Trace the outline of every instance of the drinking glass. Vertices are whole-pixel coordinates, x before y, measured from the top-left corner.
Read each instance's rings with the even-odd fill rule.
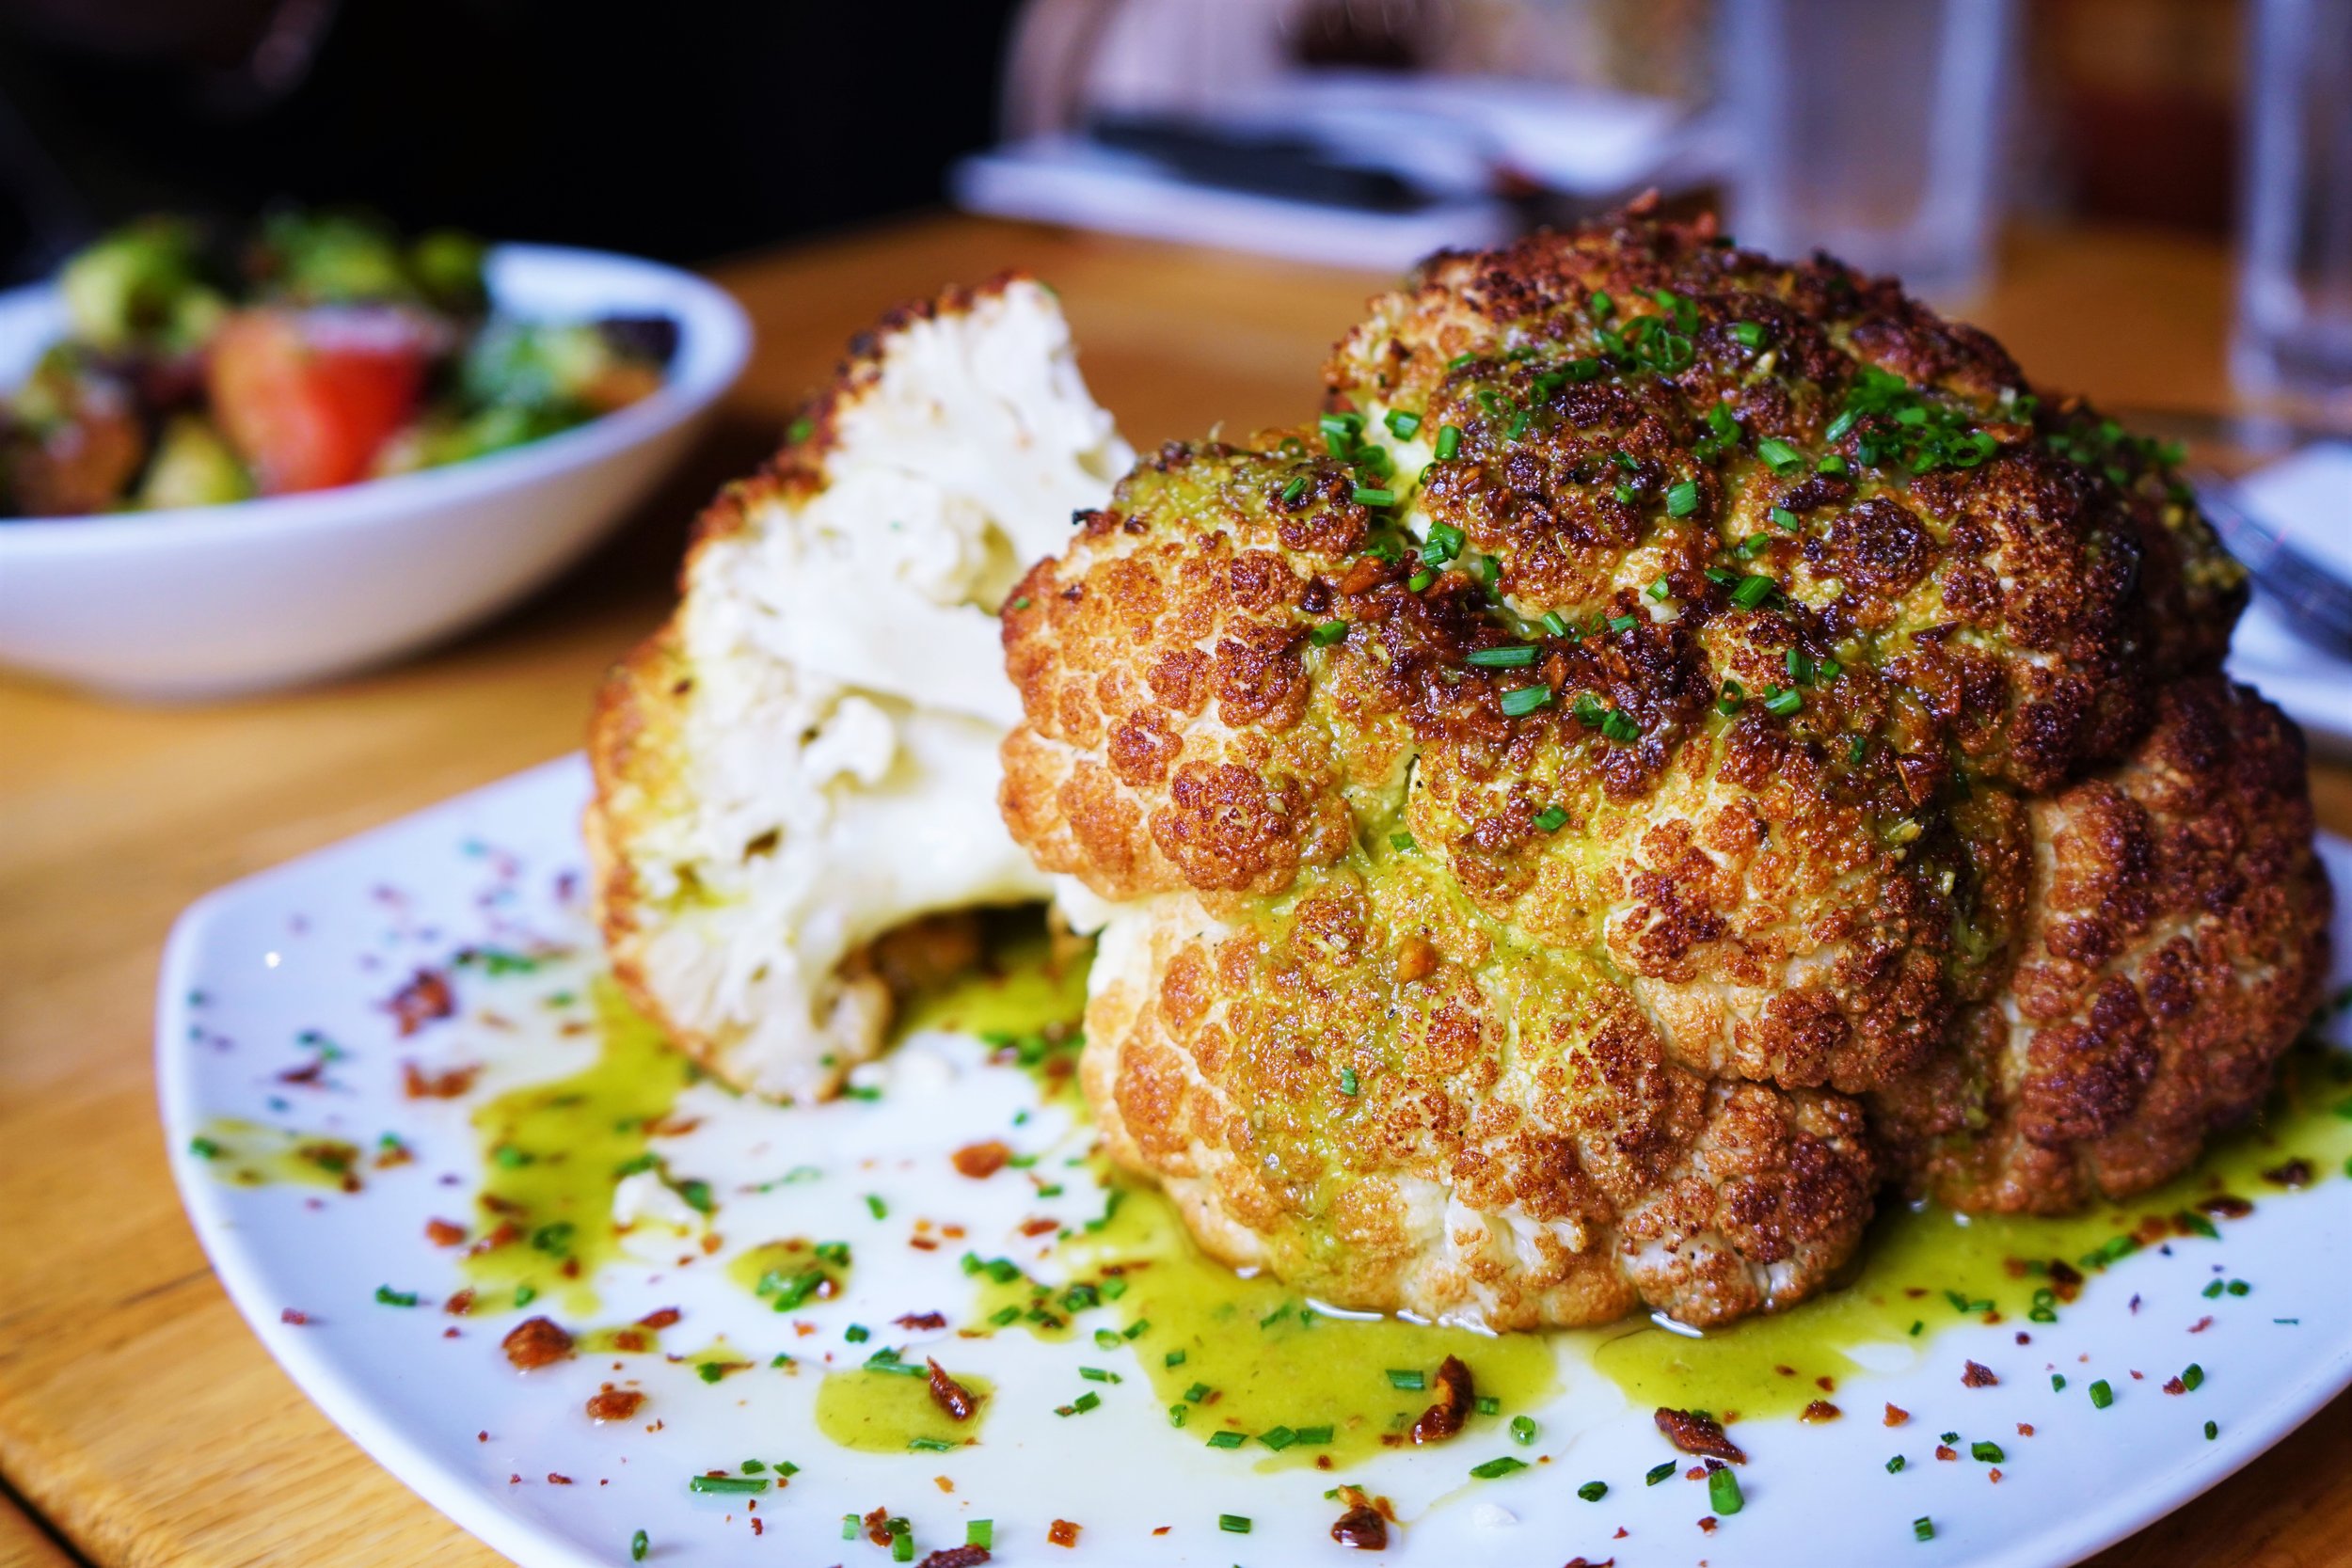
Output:
[[[2248,114],[2236,325],[2232,356],[2233,378],[2250,399],[2333,420],[2352,418],[2352,0],[2259,0],[2252,12],[2246,101]]]
[[[1780,256],[1826,249],[1867,272],[1899,274],[1915,292],[1947,303],[1968,297],[1984,278],[1997,211],[1996,175],[2012,68],[2015,22],[2011,0],[1725,0],[1721,86],[1731,136],[1729,226],[1742,243]]]

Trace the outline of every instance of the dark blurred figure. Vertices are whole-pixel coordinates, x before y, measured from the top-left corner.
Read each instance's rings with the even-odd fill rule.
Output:
[[[609,246],[688,262],[937,200],[948,162],[991,139],[1000,57],[1014,0],[964,0],[914,6],[817,0],[620,6],[566,0],[0,0],[0,255],[12,277],[38,274],[95,230],[156,207],[241,216],[273,200],[367,204],[405,227],[453,223],[492,236]]]

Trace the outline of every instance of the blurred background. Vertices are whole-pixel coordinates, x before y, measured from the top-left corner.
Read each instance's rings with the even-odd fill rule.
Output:
[[[1603,212],[1653,189],[1673,213],[1714,212],[1742,243],[1786,257],[1823,248],[2003,335],[2046,387],[2092,392],[2116,416],[2232,473],[2296,454],[2268,489],[2206,493],[2209,512],[2253,517],[2231,541],[2263,576],[2274,526],[2335,554],[2328,641],[2352,655],[2352,0],[939,0],[924,5],[709,1],[663,10],[580,0],[0,0],[0,275],[32,280],[123,220],[162,209],[236,224],[273,208],[366,209],[411,232],[453,225],[493,238],[601,247],[709,270],[752,309],[760,341],[720,431],[654,511],[681,520],[711,485],[755,464],[843,342],[886,303],[1024,263],[1070,282],[1089,364],[1146,440],[1197,429],[1207,419],[1276,421],[1368,282],[1443,245],[1476,246]],[[1089,257],[1138,295],[1125,314],[1086,293]],[[658,582],[675,557],[675,528],[618,575]],[[1168,333],[1146,356],[1126,336],[1147,318]],[[1185,252],[1108,244],[1099,233],[1185,243]],[[951,209],[1030,225],[939,220]]]
[[[952,198],[1121,221],[1115,176],[1153,162],[1211,189],[1220,181],[1295,198],[1307,214],[1288,236],[1256,237],[1246,216],[1196,208],[1168,218],[1232,240],[1321,254],[1348,242],[1316,233],[1317,209],[1411,214],[1476,229],[1491,198],[1538,210],[1607,202],[1654,181],[1677,191],[1717,185],[1734,161],[1725,121],[1745,80],[1789,71],[1767,31],[1784,23],[1807,58],[1832,67],[1866,121],[1931,100],[1899,34],[2010,30],[2010,97],[2001,112],[1997,186],[2009,211],[2226,231],[2234,216],[2249,0],[965,0],[935,5],[702,4],[659,19],[647,8],[542,0],[6,0],[0,7],[0,249],[14,276],[31,276],[106,224],[160,206],[244,214],[269,198],[367,202],[406,226],[455,222],[507,236],[594,244],[693,262]],[[1858,61],[1875,53],[1889,68],[1873,82]]]
[[[555,0],[0,0],[0,267],[30,278],[113,223],[156,208],[240,215],[268,202],[364,203],[399,223],[604,246],[696,264],[935,204],[1349,265],[1394,269],[1439,244],[1475,244],[1603,208],[1654,184],[1678,204],[1720,206],[1742,240],[1788,252],[1822,245],[1954,306],[1985,289],[2004,222],[2123,224],[2220,236],[2259,229],[2243,173],[2254,106],[2291,122],[2303,111],[2262,73],[2260,28],[2290,34],[2276,68],[2312,71],[2321,96],[2352,97],[2352,57],[2328,30],[2331,0],[974,0],[934,5],[703,4],[677,14]],[[2315,149],[2315,178],[2352,182],[2352,134],[2290,122],[2279,134]],[[2240,380],[2277,391],[2277,345],[2241,331]],[[2273,249],[2312,248],[2305,214]]]

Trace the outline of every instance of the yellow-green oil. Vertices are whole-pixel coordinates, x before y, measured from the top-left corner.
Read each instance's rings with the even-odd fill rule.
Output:
[[[816,1404],[816,1421],[822,1434],[840,1446],[861,1451],[897,1453],[945,1452],[938,1445],[956,1447],[977,1441],[994,1397],[993,1386],[986,1380],[946,1369],[979,1404],[972,1417],[955,1421],[932,1396],[923,1362],[915,1360],[905,1371],[874,1370],[860,1367],[828,1372],[820,1385]]]
[[[1205,1445],[1217,1433],[1240,1433],[1262,1465],[1344,1465],[1397,1444],[1437,1396],[1437,1369],[1451,1355],[1469,1367],[1482,1413],[1472,1417],[1465,1433],[1498,1428],[1546,1402],[1561,1386],[1555,1346],[1545,1335],[1493,1335],[1321,1308],[1270,1275],[1245,1277],[1200,1251],[1170,1203],[1154,1191],[1117,1185],[1118,1202],[1101,1228],[1073,1237],[1066,1248],[1108,1301],[1119,1327],[1098,1330],[1097,1348],[1128,1347],[1184,1440]]]
[[[612,1214],[614,1188],[627,1171],[651,1166],[648,1129],[665,1117],[696,1070],[683,1055],[669,1049],[660,1030],[633,1010],[611,982],[598,980],[592,994],[601,1040],[597,1059],[576,1074],[508,1091],[479,1107],[473,1118],[483,1159],[483,1182],[476,1201],[483,1236],[506,1232],[510,1241],[466,1254],[465,1270],[477,1291],[522,1293],[526,1300],[552,1298],[573,1312],[594,1310],[593,1275],[619,1251]]]
[[[362,1179],[363,1164],[360,1149],[348,1141],[234,1118],[213,1118],[191,1142],[191,1150],[204,1160],[216,1179],[237,1186],[290,1184],[356,1192]]]

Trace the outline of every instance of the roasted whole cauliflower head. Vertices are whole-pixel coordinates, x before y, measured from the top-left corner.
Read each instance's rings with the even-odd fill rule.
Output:
[[[2328,908],[2293,727],[2216,673],[2246,589],[2162,453],[2076,403],[2038,395],[1996,343],[1827,260],[1789,266],[1638,210],[1581,230],[1433,261],[1337,347],[1317,429],[1165,450],[1141,464],[1007,600],[1003,645],[1024,716],[1004,744],[1003,817],[1041,871],[1075,877],[1108,907],[1089,1010],[1084,1082],[1116,1158],[1164,1181],[1210,1251],[1275,1271],[1334,1303],[1510,1328],[1595,1323],[1644,1305],[1702,1325],[1795,1302],[1836,1271],[1888,1180],[1972,1207],[2060,1209],[2149,1186],[2258,1099],[2322,983]]]
[[[1013,277],[895,313],[864,338],[766,473],[726,490],[700,520],[675,617],[610,676],[590,735],[596,792],[586,821],[598,917],[619,982],[680,1044],[735,1086],[780,1098],[821,1098],[883,1043],[898,979],[970,957],[958,927],[923,919],[981,905],[1043,900],[1049,884],[1009,839],[993,808],[1000,739],[1020,710],[1002,671],[993,615],[1028,562],[1059,546],[1075,512],[1099,504],[1133,455],[1086,391],[1058,305],[1038,282]]]

